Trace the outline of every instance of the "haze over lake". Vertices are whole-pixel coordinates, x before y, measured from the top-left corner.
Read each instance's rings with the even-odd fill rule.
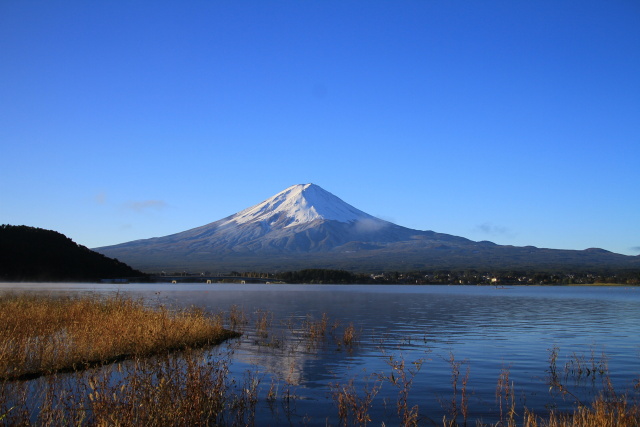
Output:
[[[232,357],[231,372],[240,380],[247,370],[263,372],[262,386],[264,394],[272,381],[280,381],[282,394],[287,386],[296,396],[294,408],[272,412],[263,401],[259,406],[258,420],[277,420],[300,424],[305,420],[314,425],[335,424],[337,411],[330,395],[330,383],[345,383],[353,378],[356,390],[363,390],[374,382],[373,373],[390,374],[390,361],[423,362],[413,382],[410,403],[420,407],[420,415],[438,421],[449,411],[452,394],[451,356],[459,364],[462,378],[469,368],[468,384],[470,417],[489,421],[497,417],[496,385],[500,374],[508,370],[519,409],[526,407],[540,413],[552,408],[572,408],[575,399],[549,392],[550,351],[555,348],[558,352],[557,367],[568,387],[584,402],[599,392],[604,376],[598,373],[575,375],[576,362],[608,370],[616,392],[633,391],[634,384],[640,377],[640,338],[636,330],[640,321],[640,287],[559,287],[525,286],[502,289],[485,286],[379,286],[345,285],[134,284],[120,285],[87,284],[0,284],[0,292],[22,291],[52,294],[111,294],[118,292],[142,298],[149,303],[178,307],[197,305],[213,312],[229,311],[232,305],[242,309],[250,319]],[[298,325],[309,319],[321,319],[325,313],[330,325],[339,320],[336,334],[352,322],[358,331],[358,341],[352,346],[325,343],[314,347],[300,345]],[[387,384],[380,389],[371,411],[373,421],[382,420],[391,425],[398,422],[394,405],[384,405],[395,401],[398,391]],[[256,331],[255,320],[266,314],[271,324],[268,337],[261,337]]]

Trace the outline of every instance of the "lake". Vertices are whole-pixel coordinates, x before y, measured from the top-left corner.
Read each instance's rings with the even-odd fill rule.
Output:
[[[405,383],[409,389],[408,406],[418,405],[422,424],[441,423],[443,415],[450,415],[457,409],[459,418],[464,388],[470,420],[497,421],[511,390],[518,415],[526,408],[542,415],[551,409],[566,410],[574,408],[576,399],[587,403],[602,390],[603,383],[610,379],[616,392],[638,397],[634,387],[640,377],[640,288],[583,286],[562,287],[528,286],[497,288],[486,286],[331,285],[199,284],[22,284],[0,284],[0,293],[15,290],[56,294],[110,294],[119,292],[142,298],[149,303],[178,307],[196,305],[213,312],[230,311],[233,306],[243,311],[247,318],[243,337],[229,347],[232,373],[239,381],[248,371],[259,374],[261,399],[258,408],[258,425],[287,423],[317,425],[338,424],[338,412],[333,392],[349,386],[359,396],[375,389],[370,415],[374,424],[398,425],[397,399]],[[321,321],[323,315],[329,320],[325,339],[311,342],[304,338],[306,323]],[[557,377],[571,393],[564,395],[550,389],[550,374],[554,365]],[[342,334],[352,324],[356,330],[356,340],[346,344]],[[276,397],[267,404],[268,389],[277,390]],[[268,324],[268,332],[261,330],[260,320]]]

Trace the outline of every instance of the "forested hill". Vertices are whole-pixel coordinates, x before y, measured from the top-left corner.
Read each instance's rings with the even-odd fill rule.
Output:
[[[63,234],[54,231],[26,226],[0,225],[0,280],[5,281],[89,281],[107,278],[139,277],[146,275],[115,259],[110,258],[77,244]]]

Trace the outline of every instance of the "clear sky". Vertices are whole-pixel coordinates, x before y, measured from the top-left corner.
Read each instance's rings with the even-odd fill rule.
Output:
[[[90,248],[179,232],[215,221],[257,203],[294,184],[314,182],[361,210],[400,225],[511,245],[575,249],[596,247],[631,255],[640,255],[640,1],[574,1],[315,0],[303,1],[57,1],[1,0],[0,9],[0,223],[22,224],[55,230]]]

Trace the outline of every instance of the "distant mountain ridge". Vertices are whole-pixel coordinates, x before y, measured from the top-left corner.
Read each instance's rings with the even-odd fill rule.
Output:
[[[200,227],[167,236],[129,242],[93,249],[110,257],[116,257],[143,271],[156,271],[167,269],[207,270],[211,271],[290,270],[302,268],[337,268],[355,271],[411,270],[441,268],[521,268],[536,269],[544,267],[561,268],[640,268],[640,257],[631,257],[600,250],[572,251],[496,245],[488,241],[477,242],[461,237],[430,231],[412,230],[372,216],[352,206],[315,184],[299,184],[288,188],[262,202],[222,219]]]

